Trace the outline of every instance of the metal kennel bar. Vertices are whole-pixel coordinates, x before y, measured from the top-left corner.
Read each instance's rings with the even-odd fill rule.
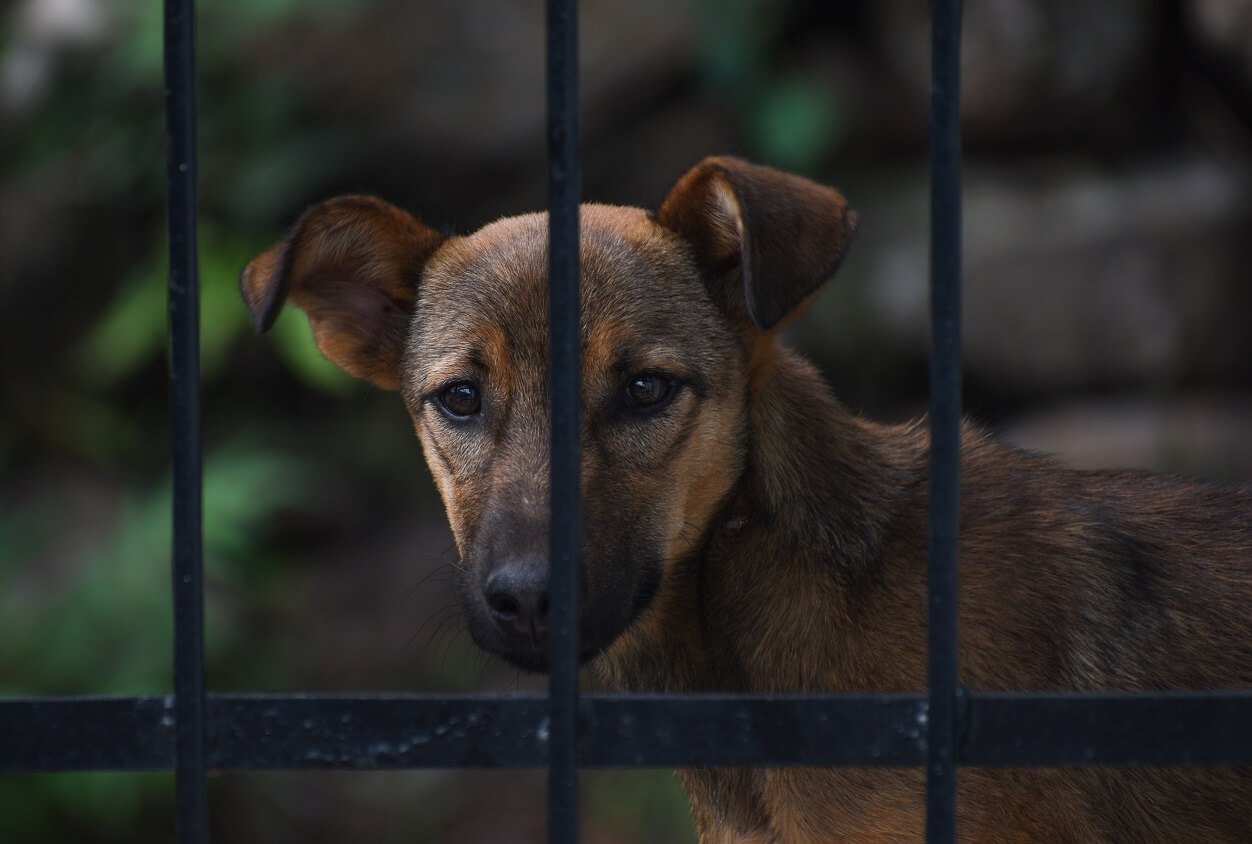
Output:
[[[166,0],[164,8],[164,45],[166,157],[169,264],[168,297],[169,325],[170,405],[172,432],[173,514],[174,687],[175,765],[178,840],[184,844],[204,842],[207,815],[204,754],[205,708],[202,539],[202,443],[199,344],[199,294],[197,248],[197,202],[195,16],[194,0]]]
[[[502,768],[540,768],[548,763],[548,697],[474,695],[443,698],[420,695],[209,695],[207,699],[205,762],[212,770]],[[580,698],[578,766],[592,768],[711,766],[924,766],[927,757],[927,694],[827,696],[655,695],[591,695]],[[969,694],[963,702],[965,727],[956,746],[958,765],[986,767],[1126,766],[1137,765],[1252,766],[1252,699],[1247,692],[1179,692],[1142,694]],[[121,770],[171,770],[175,764],[175,696],[0,699],[0,773]]]
[[[578,126],[578,65],[576,0],[548,0],[546,57],[549,232],[550,400],[551,411],[549,641],[548,794],[549,840],[555,844],[573,844],[578,838],[578,654],[581,436],[580,417],[579,205],[580,197]]]
[[[0,699],[0,773],[119,770],[174,770],[179,842],[206,840],[205,770],[480,768],[549,768],[549,836],[554,843],[578,840],[578,768],[733,766],[901,766],[927,769],[926,838],[935,843],[955,840],[958,766],[1252,765],[1252,691],[1096,695],[964,693],[957,681],[957,563],[960,409],[960,217],[959,56],[960,2],[934,0],[932,7],[932,434],[930,519],[929,690],[913,695],[589,695],[578,694],[579,414],[578,200],[579,190],[576,0],[548,0],[547,61],[550,244],[552,641],[550,694],[546,696],[280,695],[205,695],[201,523],[201,438],[197,303],[194,0],[165,0],[165,85],[170,261],[169,290],[174,539],[172,565],[175,635],[174,692],[164,696]]]
[[[961,192],[959,105],[961,0],[932,0],[932,77],[930,143],[931,200],[930,229],[931,350],[930,355],[930,476],[928,533],[929,555],[929,701],[926,772],[926,831],[928,842],[954,842],[956,826],[956,737],[961,726],[958,698],[958,563],[961,394]]]
[[[548,763],[544,726],[550,704],[545,696],[285,695],[209,695],[207,701],[205,764],[212,770],[500,768],[539,768]],[[924,766],[928,695],[866,695],[826,696],[656,695],[591,695],[580,698],[579,766],[592,768],[708,766]],[[957,745],[957,764],[983,767],[1179,765],[1202,766],[1252,765],[1252,698],[1245,692],[1179,692],[1143,694],[969,694],[964,701],[966,727]],[[174,696],[0,699],[0,773],[123,770],[171,770],[175,763]]]

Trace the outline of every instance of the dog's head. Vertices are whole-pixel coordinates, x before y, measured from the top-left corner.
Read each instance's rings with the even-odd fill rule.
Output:
[[[582,456],[583,525],[580,634],[584,660],[604,650],[647,610],[677,561],[693,554],[744,467],[748,407],[755,377],[767,367],[777,328],[839,267],[856,224],[839,193],[806,180],[731,158],[709,158],[683,176],[656,211],[585,204],[581,212]],[[286,238],[248,264],[241,277],[242,292],[256,328],[266,330],[288,297],[306,312],[321,351],[346,371],[403,395],[446,508],[465,571],[465,608],[471,633],[481,646],[524,668],[542,670],[546,664],[549,446],[547,216],[533,214],[499,220],[466,237],[443,237],[397,207],[368,197],[340,197],[308,209]]]

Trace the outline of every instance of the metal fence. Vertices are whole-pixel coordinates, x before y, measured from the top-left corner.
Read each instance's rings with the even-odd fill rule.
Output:
[[[194,0],[165,0],[165,83],[170,257],[169,294],[174,492],[173,594],[175,613],[175,679],[173,695],[111,698],[19,698],[0,701],[0,772],[175,770],[179,842],[206,840],[205,770],[548,767],[550,838],[554,842],[574,842],[578,827],[577,771],[580,767],[819,766],[924,766],[927,774],[926,832],[929,842],[955,841],[958,766],[1252,765],[1252,692],[1116,694],[989,694],[964,691],[957,681],[957,537],[960,401],[960,277],[959,0],[932,0],[931,233],[932,298],[929,693],[802,696],[579,696],[577,684],[576,600],[579,542],[578,146],[576,1],[547,0],[547,60],[552,357],[551,694],[543,696],[456,696],[205,695],[201,534],[201,449],[196,211]]]

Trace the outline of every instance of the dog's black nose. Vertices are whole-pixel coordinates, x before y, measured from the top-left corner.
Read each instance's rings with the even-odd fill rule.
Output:
[[[530,560],[518,560],[505,563],[488,577],[484,589],[484,594],[488,608],[498,624],[508,632],[519,633],[528,637],[536,644],[547,629],[548,601],[548,579],[546,561],[540,565]]]

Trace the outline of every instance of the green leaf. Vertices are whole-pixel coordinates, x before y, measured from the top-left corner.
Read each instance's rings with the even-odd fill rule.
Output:
[[[760,105],[756,122],[756,134],[763,158],[780,167],[804,173],[813,173],[835,144],[840,128],[837,112],[829,94],[801,77],[775,83],[767,89]]]
[[[303,315],[288,307],[280,315],[270,332],[275,341],[274,347],[282,359],[295,375],[307,384],[327,394],[338,397],[345,397],[355,392],[358,382],[323,356],[316,346],[311,329]]]
[[[151,257],[124,282],[103,315],[72,352],[72,358],[77,368],[89,385],[101,388],[111,387],[136,371],[164,349],[166,334],[166,298],[164,282],[164,255]]]

